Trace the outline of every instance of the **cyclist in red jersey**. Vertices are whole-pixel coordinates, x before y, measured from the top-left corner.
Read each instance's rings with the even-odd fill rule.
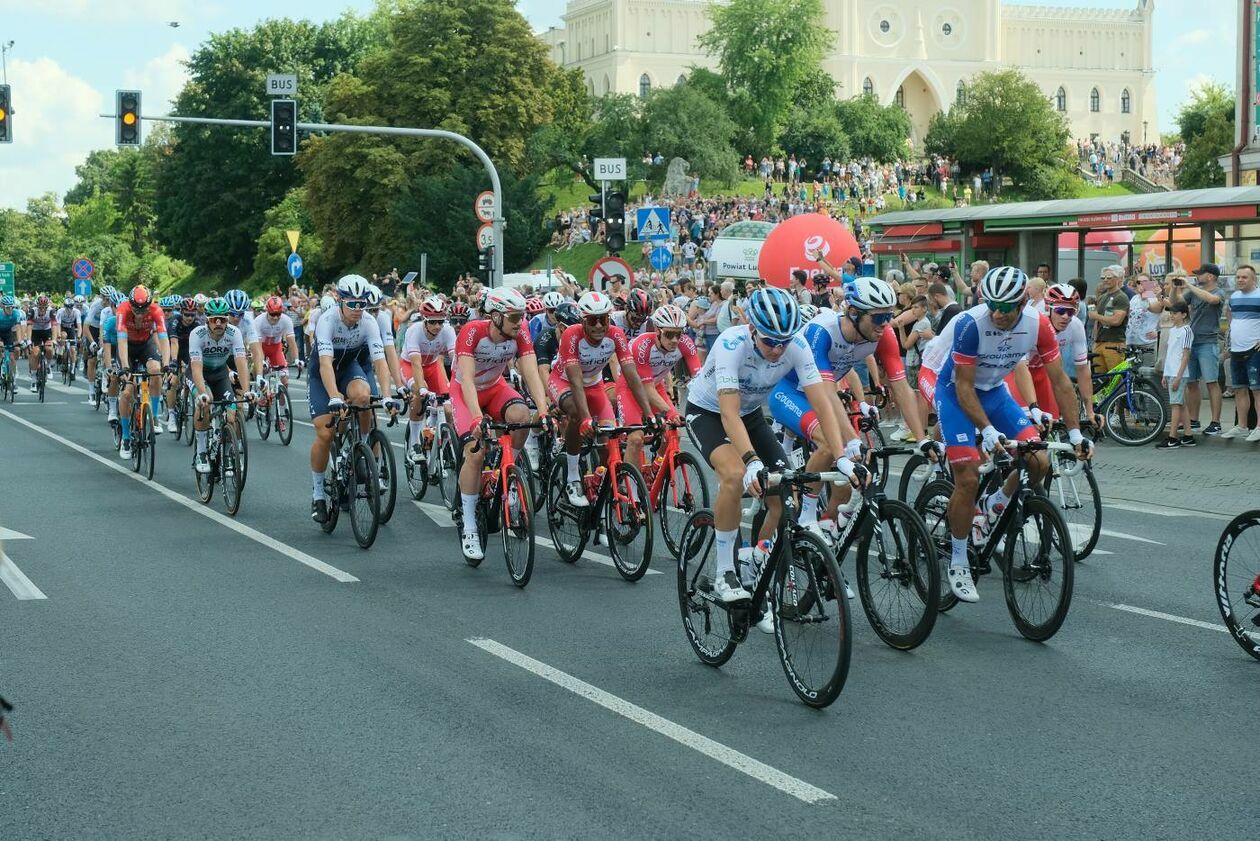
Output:
[[[164,315],[160,307],[152,305],[152,296],[146,286],[138,285],[131,290],[128,300],[122,302],[115,310],[118,354],[123,373],[129,379],[120,401],[120,417],[129,419],[132,410],[131,403],[136,389],[130,381],[129,373],[142,367],[150,379],[150,399],[152,415],[155,420],[161,417],[160,410],[161,390],[159,376],[163,369],[170,370],[170,349]],[[122,458],[129,458],[129,440],[125,434],[119,451]],[[154,422],[154,434],[162,433],[161,423]]]
[[[456,345],[456,361],[451,399],[457,433],[464,444],[464,456],[459,478],[463,518],[461,544],[466,559],[479,560],[484,557],[476,524],[475,508],[478,499],[485,451],[480,445],[482,416],[487,413],[494,420],[509,423],[528,423],[531,414],[523,398],[504,379],[505,370],[514,361],[532,396],[540,416],[548,412],[547,396],[539,377],[532,343],[523,323],[526,305],[523,296],[512,287],[487,290],[481,305],[488,318],[468,322],[459,333]],[[512,434],[512,445],[518,458],[527,434],[525,429]]]
[[[631,341],[630,348],[633,365],[644,385],[646,394],[655,416],[673,422],[680,416],[669,397],[669,383],[673,367],[680,361],[686,365],[691,376],[695,377],[700,369],[700,359],[694,341],[683,332],[687,325],[686,314],[677,306],[670,304],[659,307],[650,317],[651,325],[656,329],[641,334]],[[644,417],[624,377],[617,381],[618,402],[623,423],[627,425],[643,424]],[[641,462],[644,434],[639,430],[628,435],[625,452],[626,460],[637,467]]]

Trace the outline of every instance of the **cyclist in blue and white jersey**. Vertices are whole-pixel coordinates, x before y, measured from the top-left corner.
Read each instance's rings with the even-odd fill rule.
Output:
[[[78,341],[82,323],[82,313],[75,307],[73,299],[68,296],[64,299],[62,307],[56,311],[56,318],[53,323],[53,338],[55,342],[65,341],[66,345],[67,363],[73,371],[77,358]]]
[[[260,394],[264,388],[263,367],[264,357],[260,339],[255,327],[249,296],[242,289],[231,289],[222,296],[229,306],[231,324],[240,328],[249,354],[254,378],[253,390]],[[249,388],[249,380],[237,384],[240,389]]]
[[[118,340],[117,327],[117,318],[112,308],[123,299],[122,294],[114,290],[111,296],[110,307],[104,310],[100,327],[99,342],[102,353],[101,363],[107,373],[106,393],[105,398],[108,412],[107,423],[119,423],[119,400],[120,384],[117,345]]]
[[[196,403],[193,420],[196,445],[194,467],[198,473],[210,473],[210,466],[207,451],[211,412],[209,404],[213,401],[234,399],[235,393],[229,371],[229,363],[234,364],[240,382],[249,382],[247,356],[242,331],[237,327],[228,323],[230,308],[223,298],[214,298],[205,303],[206,324],[196,326],[189,334],[187,344],[190,374],[196,394]],[[255,400],[256,394],[249,390],[244,396],[245,401]]]
[[[537,345],[541,332],[546,329],[555,327],[557,323],[555,315],[557,308],[568,300],[562,293],[552,291],[543,295],[542,300],[544,311],[530,319],[529,328],[532,342]]]
[[[24,343],[24,330],[25,316],[22,310],[18,308],[16,299],[11,295],[5,294],[0,299],[0,345],[10,352],[11,360],[11,370],[15,370],[13,350]]]
[[[404,384],[399,363],[400,359],[396,345],[392,313],[388,308],[381,306],[385,296],[376,284],[369,284],[367,296],[369,316],[376,321],[385,355],[387,369],[391,378],[383,382],[384,391],[374,374],[366,347],[360,351],[359,363],[367,376],[370,389],[373,397],[378,397],[385,393],[389,393],[400,400],[405,401]],[[391,379],[393,383],[393,391],[389,390]]]
[[[1019,268],[1004,266],[991,269],[978,284],[983,303],[958,315],[950,355],[939,372],[935,392],[937,412],[955,483],[948,514],[953,545],[948,576],[951,589],[960,601],[976,602],[978,598],[967,555],[968,535],[976,515],[975,502],[981,457],[977,444],[977,428],[984,453],[1001,451],[1006,440],[1026,441],[1039,439],[1037,429],[1007,389],[1004,379],[1032,350],[1039,354],[1069,431],[1069,438],[1080,458],[1090,458],[1091,443],[1080,432],[1077,400],[1062,366],[1056,333],[1046,317],[1027,305],[1027,275]],[[1019,477],[1013,472],[1004,486],[982,500],[982,511],[991,527],[1014,492]],[[1038,452],[1027,461],[1031,483],[1037,486],[1048,467],[1047,453]]]
[[[772,472],[787,469],[787,457],[762,413],[767,396],[789,372],[794,373],[819,421],[822,433],[828,440],[845,441],[828,393],[831,387],[823,381],[805,338],[800,334],[801,323],[797,302],[785,291],[772,287],[753,292],[745,309],[749,324],[728,328],[718,336],[699,374],[692,380],[686,416],[703,456],[718,474],[719,486],[714,508],[717,555],[713,592],[726,603],[751,598],[734,569],[742,492],[761,493],[759,474],[767,466]],[[758,539],[770,538],[777,526],[782,507],[774,496],[767,499],[767,514]],[[859,482],[867,471],[844,455],[836,461],[836,469]]]

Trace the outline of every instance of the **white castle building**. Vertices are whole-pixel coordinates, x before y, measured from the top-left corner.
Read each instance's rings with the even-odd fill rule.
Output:
[[[837,81],[840,99],[871,92],[884,103],[900,102],[910,114],[916,142],[924,136],[929,119],[965,94],[965,80],[977,72],[1015,67],[1040,85],[1055,107],[1067,117],[1074,137],[1117,140],[1128,131],[1131,143],[1159,142],[1152,52],[1153,0],[1136,0],[1136,7],[1108,9],[1019,5],[990,0],[942,0],[932,3],[909,0],[824,0],[827,26],[836,34],[834,51],[824,60],[823,68]],[[705,54],[696,41],[709,27],[708,6],[721,0],[568,0],[563,28],[554,27],[540,35],[557,65],[581,69],[594,96],[612,92],[646,94],[657,87],[674,85],[695,66],[717,69],[715,59]]]

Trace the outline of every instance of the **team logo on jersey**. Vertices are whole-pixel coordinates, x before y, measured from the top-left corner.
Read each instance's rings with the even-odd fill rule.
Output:
[[[743,343],[743,337],[733,339],[724,339],[722,342],[723,346],[728,350],[732,351],[737,350],[739,346]]]

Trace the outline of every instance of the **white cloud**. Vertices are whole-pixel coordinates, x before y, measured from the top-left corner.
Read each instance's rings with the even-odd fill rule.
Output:
[[[174,44],[162,55],[151,59],[140,71],[128,70],[123,74],[124,88],[141,90],[143,96],[142,111],[150,115],[169,114],[172,101],[178,94],[188,79],[186,63],[190,57],[189,51],[182,44]]]
[[[115,0],[37,0],[0,0],[0,11],[10,11],[24,15],[40,14],[63,19],[85,19],[117,21],[132,20],[146,20],[167,22],[183,20],[192,7],[190,0],[129,0],[122,2]]]
[[[47,57],[33,61],[13,60],[8,66],[9,80],[13,90],[13,143],[0,150],[0,207],[24,208],[28,198],[53,190],[63,194],[75,183],[74,169],[91,149],[105,147],[112,143],[112,122],[98,117],[106,108],[105,97],[84,80],[67,73],[57,62]]]
[[[1173,44],[1177,47],[1185,47],[1205,44],[1211,41],[1217,40],[1221,37],[1219,32],[1203,28],[1188,31],[1179,36]]]
[[[1185,83],[1185,93],[1190,94],[1207,84],[1219,81],[1215,76],[1205,73],[1197,73],[1187,79]]]

